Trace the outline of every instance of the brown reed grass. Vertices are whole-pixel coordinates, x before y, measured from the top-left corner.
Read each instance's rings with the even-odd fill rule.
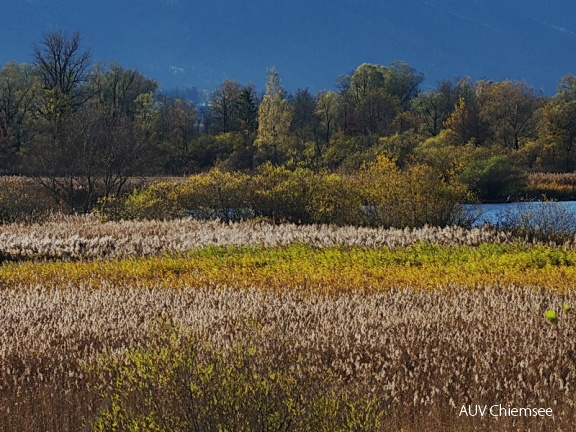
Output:
[[[93,419],[104,402],[94,389],[94,378],[80,366],[108,349],[120,356],[133,346],[149,343],[149,328],[160,318],[169,319],[179,326],[204,334],[213,345],[224,349],[232,343],[258,334],[261,345],[280,338],[285,355],[300,359],[297,367],[303,370],[326,369],[340,376],[347,385],[358,385],[377,396],[385,407],[384,430],[489,430],[557,430],[570,424],[575,415],[576,343],[574,320],[570,312],[562,313],[560,322],[555,328],[543,318],[543,311],[574,300],[571,296],[532,287],[493,285],[475,289],[454,285],[445,292],[401,288],[371,295],[353,292],[337,296],[303,295],[289,289],[283,292],[272,292],[229,286],[200,289],[167,289],[139,284],[120,286],[102,280],[97,287],[69,285],[56,290],[33,285],[4,288],[0,312],[0,366],[1,376],[0,423],[3,431],[80,430],[86,420]],[[462,405],[478,403],[553,408],[555,417],[546,420],[522,419],[526,424],[512,424],[513,419],[461,418],[458,414]]]
[[[338,227],[326,225],[303,225],[284,224],[278,225],[255,222],[224,224],[217,221],[199,221],[194,219],[108,222],[103,223],[93,216],[58,216],[42,223],[0,225],[0,259],[17,261],[35,259],[48,260],[117,259],[135,256],[157,256],[166,253],[183,252],[212,245],[221,246],[229,245],[273,247],[299,243],[309,244],[318,247],[328,247],[336,245],[367,247],[390,247],[407,246],[421,242],[444,245],[477,245],[483,243],[505,243],[515,241],[510,234],[489,228],[429,227],[414,229],[386,229],[359,227]]]
[[[0,430],[4,432],[71,431],[89,430],[92,423],[107,406],[110,395],[100,393],[102,376],[90,367],[104,352],[121,361],[132,349],[155,344],[153,329],[160,319],[200,335],[207,344],[223,352],[243,340],[255,341],[263,354],[258,363],[264,370],[279,358],[297,359],[290,367],[304,375],[333,374],[342,390],[359,389],[385,409],[380,431],[571,430],[576,413],[576,339],[573,313],[560,307],[575,302],[571,258],[560,250],[523,246],[523,256],[503,255],[471,267],[470,278],[456,278],[447,265],[416,266],[420,258],[451,259],[438,248],[401,249],[414,243],[479,246],[469,254],[491,253],[484,243],[508,245],[514,242],[508,235],[488,229],[426,228],[418,230],[387,230],[317,226],[270,225],[258,223],[226,224],[188,220],[102,223],[90,217],[71,217],[42,224],[16,224],[0,227],[3,256],[16,260],[99,259],[145,256],[226,244],[264,247],[246,272],[233,270],[215,260],[211,269],[169,268],[170,272],[151,274],[125,270],[125,266],[146,266],[146,259],[72,264],[83,277],[74,278],[55,263],[37,263],[5,264],[4,271],[21,276],[0,280]],[[376,273],[352,261],[331,267],[311,256],[308,265],[270,276],[279,257],[265,247],[287,245],[306,242],[326,255],[330,246],[343,245],[352,251],[383,247],[398,248],[391,265],[375,260]],[[553,418],[459,417],[463,404],[500,404],[516,407],[553,408]],[[547,308],[556,310],[560,321],[555,326],[543,317]],[[511,264],[514,279],[489,267]],[[538,284],[528,283],[537,272],[550,276],[548,285],[541,277]],[[319,384],[311,381],[300,389],[303,394],[316,390]],[[162,258],[156,258],[150,269],[161,269]],[[96,264],[90,272],[81,273],[83,264]],[[427,278],[439,281],[430,287],[425,283]],[[353,280],[345,272],[358,273]]]

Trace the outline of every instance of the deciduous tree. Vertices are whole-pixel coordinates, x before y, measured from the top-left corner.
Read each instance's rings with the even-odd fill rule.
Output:
[[[453,138],[453,144],[462,145],[472,143],[476,146],[480,146],[486,143],[488,140],[490,132],[489,126],[486,122],[485,117],[481,115],[481,107],[476,88],[469,78],[465,78],[458,81],[457,86],[457,92],[458,98],[454,110],[449,116],[444,125],[446,130],[450,132]]]
[[[321,136],[316,139],[316,149],[318,157],[322,157],[325,148],[330,145],[330,140],[337,127],[337,120],[340,109],[339,98],[337,94],[331,91],[321,91],[316,98],[316,108],[315,113],[320,122],[320,128]]]
[[[39,44],[34,45],[33,52],[34,62],[40,73],[45,91],[45,115],[52,117],[60,117],[68,110],[77,108],[88,100],[91,95],[85,85],[88,79],[91,62],[91,51],[81,49],[81,35],[77,32],[70,35],[61,31],[45,33]]]
[[[39,90],[39,81],[34,69],[29,65],[9,62],[0,71],[0,170],[6,173],[13,174],[20,173],[18,165],[22,147],[33,136],[31,124],[36,104],[36,95]]]
[[[126,116],[134,120],[138,107],[137,101],[141,94],[154,94],[158,88],[158,82],[147,78],[142,74],[136,70],[124,68],[118,64],[112,63],[109,67],[97,66],[91,75],[91,86],[98,101],[109,113],[112,118],[116,118],[122,115]]]
[[[535,128],[537,123],[535,113],[543,104],[543,97],[525,82],[515,82],[506,80],[501,82],[494,82],[480,81],[477,85],[477,91],[480,107],[480,114],[484,121],[489,125],[496,140],[507,147],[518,150],[523,142],[534,137]]]
[[[213,92],[209,102],[211,113],[212,126],[215,133],[223,133],[238,130],[240,126],[239,118],[238,117],[240,105],[241,84],[233,80],[226,80]]]
[[[417,97],[420,91],[420,85],[424,79],[424,74],[418,72],[413,68],[403,62],[393,62],[385,67],[384,78],[384,87],[387,93],[398,98],[402,110],[409,110],[410,102]]]
[[[543,109],[539,126],[540,134],[539,141],[548,154],[543,158],[549,160],[550,165],[547,169],[560,170],[568,172],[573,171],[576,165],[576,158],[574,154],[574,149],[576,142],[576,76],[569,75],[562,78],[559,84],[557,94],[552,98],[549,101]],[[555,154],[561,162],[555,163]]]
[[[257,156],[263,160],[268,160],[274,163],[278,163],[282,161],[282,153],[286,152],[286,147],[289,141],[289,131],[293,115],[293,109],[285,97],[285,91],[281,85],[280,78],[275,68],[268,69],[266,90],[259,108],[258,119],[258,133],[256,141],[258,152]]]
[[[450,81],[445,81],[440,82],[436,88],[430,91],[419,94],[412,102],[412,110],[418,118],[420,123],[419,132],[428,137],[432,137],[438,135],[443,128],[445,122],[453,111],[459,99],[457,90],[457,86]]]
[[[293,108],[293,118],[291,124],[291,132],[295,139],[300,149],[307,147],[317,140],[318,130],[318,119],[315,113],[315,108],[316,102],[315,98],[308,89],[298,89],[291,101]]]

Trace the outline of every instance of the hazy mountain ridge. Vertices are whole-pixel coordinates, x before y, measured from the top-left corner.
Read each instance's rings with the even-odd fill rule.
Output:
[[[6,42],[0,50],[0,61],[30,61],[31,46],[44,32],[61,29],[81,31],[86,47],[91,47],[95,58],[105,63],[114,60],[159,80],[164,87],[189,86],[212,88],[226,78],[263,85],[266,67],[276,65],[288,89],[307,86],[314,90],[332,87],[338,75],[350,72],[362,62],[385,64],[397,60],[403,60],[428,76],[425,86],[433,86],[440,79],[468,75],[476,79],[484,77],[497,80],[507,78],[524,80],[548,93],[554,92],[557,80],[564,74],[576,72],[576,26],[571,18],[576,15],[576,4],[565,0],[554,0],[547,2],[510,0],[506,2],[491,0],[462,1],[452,0],[407,0],[398,5],[394,1],[342,0],[326,3],[319,0],[253,0],[249,1],[217,0],[206,2],[179,0],[60,0],[18,0],[0,18],[0,35]]]

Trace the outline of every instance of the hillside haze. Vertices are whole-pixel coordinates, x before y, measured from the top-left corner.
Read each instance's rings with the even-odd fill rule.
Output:
[[[15,0],[0,18],[0,36],[5,42],[0,50],[0,63],[9,61],[30,62],[33,43],[39,41],[44,32],[57,30],[80,31],[85,47],[92,49],[95,60],[105,63],[116,61],[126,67],[134,68],[159,81],[163,88],[194,86],[211,90],[227,77],[263,88],[267,67],[276,66],[287,89],[308,87],[313,91],[333,87],[338,76],[351,72],[362,62],[385,64],[401,59],[426,75],[425,88],[436,85],[437,81],[467,75],[474,78],[523,80],[548,94],[554,93],[559,77],[576,72],[576,3],[566,0],[506,0],[406,0],[399,2],[388,0],[337,0],[329,2],[317,0],[221,0],[203,1],[169,0]]]

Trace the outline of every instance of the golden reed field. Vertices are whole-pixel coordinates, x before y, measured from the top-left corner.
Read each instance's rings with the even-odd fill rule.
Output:
[[[576,250],[569,244],[557,246],[524,242],[492,229],[430,228],[400,230],[252,223],[224,224],[189,220],[103,223],[91,217],[75,217],[36,224],[16,224],[0,226],[0,431],[508,431],[572,431],[576,420],[576,323],[575,316]]]

